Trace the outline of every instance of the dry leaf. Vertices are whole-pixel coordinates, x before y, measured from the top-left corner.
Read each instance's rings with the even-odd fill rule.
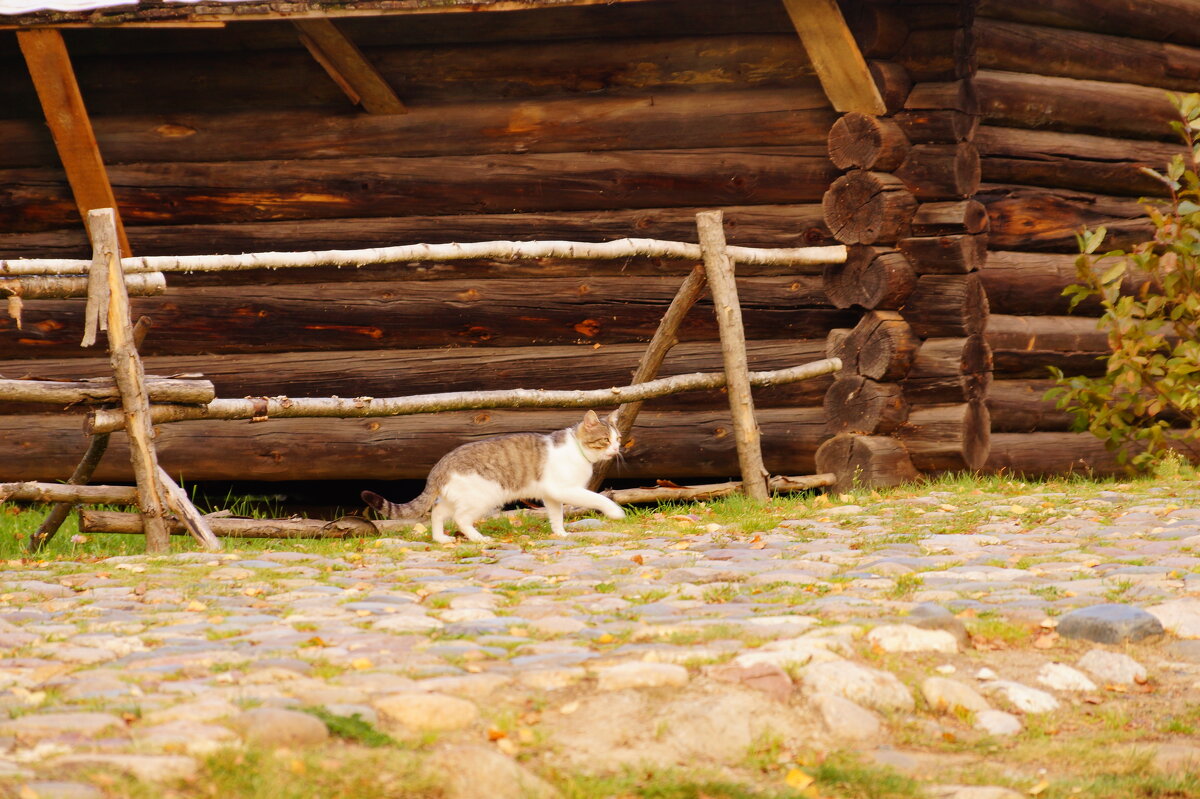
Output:
[[[488,740],[493,742],[507,737],[507,732],[491,726],[487,731]]]
[[[644,565],[644,557],[640,554],[636,554],[630,559],[635,563],[639,565]]]
[[[788,772],[785,778],[785,784],[790,787],[796,790],[802,790],[810,786],[815,782],[814,778],[799,768],[791,768]]]
[[[1030,788],[1027,792],[1030,796],[1037,796],[1044,792],[1050,785],[1048,781],[1043,778],[1035,785]]]

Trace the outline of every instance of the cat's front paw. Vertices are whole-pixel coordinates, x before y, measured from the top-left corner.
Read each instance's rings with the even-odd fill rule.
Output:
[[[603,511],[606,516],[611,519],[622,519],[626,517],[625,511],[619,506],[614,505],[612,508],[606,509]]]

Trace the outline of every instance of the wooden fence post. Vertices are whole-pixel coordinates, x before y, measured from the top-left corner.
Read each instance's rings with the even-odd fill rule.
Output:
[[[734,275],[734,263],[726,251],[722,211],[698,212],[697,223],[702,254],[717,317],[727,380],[726,390],[728,394],[744,491],[750,498],[766,502],[770,497],[761,450],[760,432],[755,415],[749,379],[744,330]]]
[[[142,364],[135,345],[113,209],[95,209],[88,212],[89,227],[96,256],[93,262],[106,264],[109,299],[107,314],[110,361],[121,396],[130,446],[131,460],[137,483],[139,504],[144,523],[147,553],[158,554],[169,551],[169,537],[157,477],[157,458],[153,443],[153,431],[149,410],[149,400],[144,390]]]

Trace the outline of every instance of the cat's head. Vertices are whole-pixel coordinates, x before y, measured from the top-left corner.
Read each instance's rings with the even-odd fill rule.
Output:
[[[615,411],[602,419],[592,410],[588,410],[580,424],[576,426],[576,437],[589,461],[596,462],[614,458],[619,453],[620,439],[619,434],[615,426],[617,412]]]

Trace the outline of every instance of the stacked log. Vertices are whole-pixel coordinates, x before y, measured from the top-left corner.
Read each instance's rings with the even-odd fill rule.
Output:
[[[1200,74],[1200,37],[1195,32],[1193,4],[1154,0],[1133,4],[1103,0],[1050,0],[1035,4],[982,1],[975,28],[980,69],[975,81],[983,121],[975,140],[981,155],[982,188],[977,198],[989,211],[992,249],[981,275],[993,313],[985,337],[993,349],[995,376],[987,399],[995,436],[987,470],[1039,474],[1067,471],[1117,472],[1122,466],[1090,433],[1072,433],[1072,416],[1045,396],[1053,384],[1047,367],[1056,367],[1069,376],[1101,376],[1110,350],[1106,332],[1097,326],[1100,304],[1089,298],[1072,310],[1061,290],[1076,282],[1077,231],[1104,225],[1110,232],[1101,250],[1130,247],[1149,238],[1154,230],[1137,198],[1164,195],[1167,188],[1144,169],[1161,170],[1182,148],[1169,124],[1177,116],[1164,90],[1194,91]],[[1141,287],[1131,274],[1122,289],[1130,293]]]
[[[848,113],[831,128],[828,151],[835,166],[848,171],[834,182],[823,201],[829,232],[851,247],[847,262],[825,267],[825,295],[838,308],[858,308],[863,314],[852,329],[833,331],[827,340],[827,354],[843,359],[844,371],[827,392],[825,405],[831,437],[817,454],[818,468],[838,475],[839,489],[860,482],[889,486],[921,473],[980,468],[988,456],[990,429],[986,400],[993,360],[985,333],[989,313],[986,293],[978,271],[986,259],[988,218],[985,207],[972,199],[981,183],[980,158],[972,139],[978,127],[971,3],[881,6],[859,14],[858,26],[869,34],[876,55],[885,55],[912,80],[911,91],[882,118]],[[879,31],[895,31],[899,25],[907,35],[886,37]]]

